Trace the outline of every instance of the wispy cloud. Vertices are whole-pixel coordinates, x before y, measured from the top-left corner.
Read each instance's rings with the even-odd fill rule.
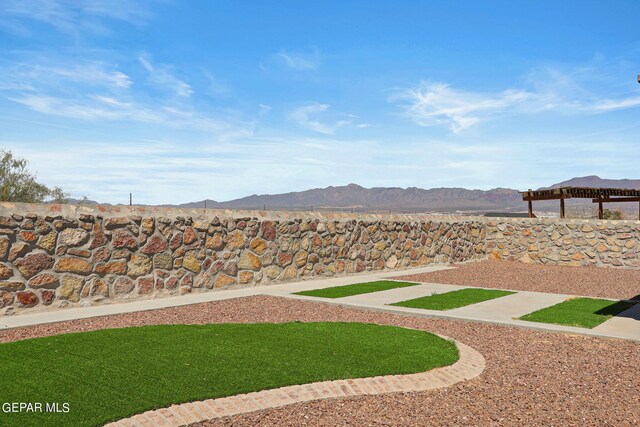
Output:
[[[315,102],[311,102],[292,110],[289,114],[289,118],[305,129],[328,135],[334,134],[339,129],[353,124],[358,117],[350,114],[329,112],[330,104],[323,104]]]
[[[204,70],[203,73],[205,77],[208,81],[208,86],[207,90],[209,94],[216,96],[225,95],[231,92],[231,88],[227,84],[223,83],[220,79],[216,77],[208,70]]]
[[[96,33],[109,33],[108,27],[102,23],[105,19],[121,21],[136,25],[142,25],[149,19],[150,13],[145,3],[135,0],[85,0],[81,1],[69,0],[3,0],[0,10],[0,28],[22,35],[29,35],[28,21],[38,21],[49,25],[61,32],[76,35],[83,32]]]
[[[132,75],[139,75],[134,71],[128,75],[115,64],[104,61],[70,61],[39,56],[21,62],[0,62],[0,93],[8,99],[33,111],[55,117],[62,117],[87,121],[125,121],[150,124],[172,128],[184,128],[224,134],[238,131],[251,132],[253,125],[236,117],[231,113],[212,109],[196,108],[189,98],[193,92],[190,86],[173,76],[166,65],[154,65],[148,59],[140,57],[141,68],[145,69],[153,86],[160,86],[163,90],[150,91],[139,84],[135,84]]]
[[[421,126],[427,126],[446,125],[456,133],[476,124],[487,115],[498,113],[523,102],[532,96],[527,91],[508,90],[495,94],[486,94],[464,91],[455,89],[444,83],[430,83],[422,82],[418,87],[406,90],[392,98],[393,101],[400,101],[404,103],[406,116]]]
[[[40,61],[35,62],[22,62],[13,66],[5,65],[0,73],[0,88],[6,88],[10,86],[16,89],[46,85],[58,85],[62,82],[78,85],[87,84],[94,84],[116,89],[125,89],[130,87],[132,82],[130,77],[115,67],[99,61],[85,61],[71,64],[66,67],[60,64],[52,65],[41,65]],[[45,62],[52,62],[45,59]]]
[[[70,118],[91,121],[105,120],[112,121],[129,121],[159,125],[176,128],[186,128],[206,131],[221,132],[228,130],[238,122],[216,117],[191,110],[186,110],[168,106],[157,106],[100,95],[91,95],[84,97],[59,97],[33,94],[16,97],[9,97],[10,100],[23,105],[36,112],[53,116]]]
[[[385,165],[373,165],[364,160],[380,156],[376,142],[366,141],[318,139],[300,137],[285,138],[281,137],[263,138],[247,135],[228,141],[218,141],[191,139],[180,140],[148,141],[132,138],[122,141],[115,137],[104,138],[100,141],[74,140],[68,139],[56,143],[57,150],[47,151],[45,142],[15,143],[4,141],[15,148],[16,155],[29,159],[31,167],[43,181],[63,187],[77,197],[86,196],[103,202],[120,203],[127,201],[129,192],[133,193],[135,203],[180,203],[211,198],[221,201],[244,196],[258,192],[277,193],[329,185],[339,185],[354,181],[361,182],[361,177],[378,177],[374,170]],[[322,160],[308,154],[309,150],[323,150]],[[347,171],[348,177],[335,177],[335,167]],[[291,147],[294,142],[306,149],[293,153]],[[187,143],[191,150],[183,149]]]
[[[316,49],[311,53],[291,52],[281,49],[274,57],[281,63],[294,70],[314,70],[318,68],[319,62],[319,55]]]
[[[138,58],[143,67],[145,68],[149,75],[150,82],[157,86],[168,90],[181,97],[190,97],[193,93],[192,87],[187,83],[179,79],[172,74],[171,67],[164,65],[155,65],[151,63],[150,59],[144,56],[139,56]]]
[[[389,98],[390,102],[402,104],[405,116],[420,126],[446,126],[454,133],[459,133],[483,121],[506,114],[533,114],[550,111],[562,114],[600,114],[640,106],[640,96],[624,96],[613,98],[599,95],[588,89],[589,68],[583,68],[570,72],[563,72],[554,68],[549,68],[526,77],[530,88],[511,88],[498,92],[465,91],[442,82],[422,82],[415,87],[397,91]]]
[[[258,114],[259,116],[263,116],[267,114],[272,110],[272,106],[265,104],[259,104],[258,106],[259,110]]]
[[[640,106],[640,96],[614,100],[601,100],[591,105],[587,105],[583,106],[584,111],[597,113],[598,112],[606,112],[635,107]]]
[[[628,96],[636,86],[634,81],[626,76],[627,67],[622,67],[615,59],[607,61],[603,58],[599,58],[586,65],[572,68],[548,66],[536,68],[529,72],[525,78],[525,82],[530,85],[536,96],[528,107],[532,111],[541,111],[548,110],[571,114],[594,114],[603,113],[635,107],[640,105],[640,96]],[[620,77],[620,68],[625,73]],[[618,96],[611,96],[618,91]]]

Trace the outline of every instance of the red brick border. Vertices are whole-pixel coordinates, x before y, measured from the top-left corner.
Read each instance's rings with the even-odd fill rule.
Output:
[[[456,342],[460,357],[453,365],[415,374],[379,376],[375,377],[321,382],[291,386],[216,399],[180,404],[156,410],[152,410],[108,424],[107,427],[154,427],[159,426],[176,427],[207,420],[284,406],[290,404],[314,400],[363,395],[373,395],[398,392],[423,391],[446,387],[479,376],[485,368],[484,356],[469,346]]]

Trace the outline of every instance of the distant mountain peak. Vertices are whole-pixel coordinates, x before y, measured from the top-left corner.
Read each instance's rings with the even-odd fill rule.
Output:
[[[603,179],[596,175],[588,175],[590,176],[576,177],[566,181],[564,181],[542,189],[566,187],[583,187],[606,188],[617,188],[640,189],[640,180],[626,179]]]

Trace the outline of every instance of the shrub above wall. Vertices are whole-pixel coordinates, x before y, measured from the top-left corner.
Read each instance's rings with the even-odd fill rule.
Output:
[[[63,212],[59,205],[3,205],[0,218],[0,306],[6,314],[17,310],[49,307],[53,308],[183,294],[214,289],[289,281],[309,277],[324,277],[369,271],[422,266],[432,262],[445,263],[485,258],[484,243],[484,224],[478,221],[458,221],[412,220],[406,216],[360,216],[360,220],[299,213],[290,213],[274,219],[260,219],[256,216],[237,217],[243,212],[212,212],[229,214],[227,218],[202,214],[197,218],[181,216],[179,210],[116,207],[112,208],[97,207]]]

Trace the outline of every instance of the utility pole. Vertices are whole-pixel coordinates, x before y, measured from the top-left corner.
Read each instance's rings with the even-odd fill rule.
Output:
[[[132,193],[130,193],[129,204],[129,206],[132,206]]]

